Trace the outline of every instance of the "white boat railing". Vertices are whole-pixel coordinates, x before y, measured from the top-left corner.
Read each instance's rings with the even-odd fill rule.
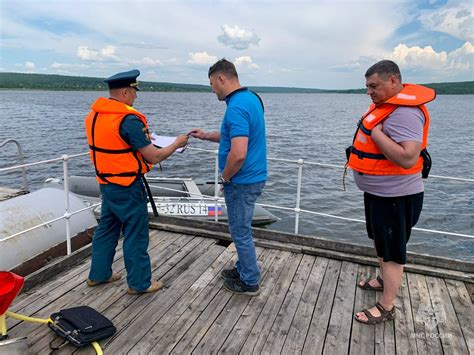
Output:
[[[20,144],[17,140],[13,139],[7,139],[0,143],[0,148],[8,144],[8,143],[12,143],[16,145],[17,149],[18,157],[18,161],[23,164],[24,158],[23,152]],[[28,190],[28,183],[26,173],[26,168],[22,168],[23,188],[24,192]]]
[[[8,172],[21,169],[24,177],[24,182],[26,185],[26,168],[38,165],[51,163],[62,162],[65,200],[65,212],[62,216],[55,218],[1,239],[0,243],[7,240],[65,218],[66,226],[66,234],[67,254],[71,254],[70,217],[81,212],[94,208],[101,203],[93,204],[85,208],[75,211],[70,212],[69,196],[68,161],[71,159],[88,155],[90,153],[82,153],[73,155],[62,155],[61,157],[4,168],[0,168],[0,173]],[[295,213],[295,224],[294,233],[298,235],[299,229],[299,218],[301,213],[305,213],[354,222],[365,223],[365,220],[350,218],[308,210],[300,208],[303,169],[304,165],[317,166],[331,168],[344,169],[344,166],[306,161],[302,159],[294,160],[269,157],[268,160],[289,163],[297,165],[297,180],[296,203],[294,208],[276,205],[257,203],[257,205],[268,208],[286,211],[290,211]],[[215,182],[214,196],[202,195],[195,194],[191,192],[186,193],[215,200],[216,211],[218,211],[218,202],[224,202],[223,198],[219,197],[218,170],[218,151],[198,148],[188,147],[188,150],[199,152],[212,153],[215,155],[214,160],[214,184]],[[469,238],[474,238],[474,235],[465,234],[421,228],[414,227],[414,230],[431,233],[455,236]],[[429,177],[436,178],[454,180],[464,182],[473,183],[474,179],[443,176],[433,175]],[[181,192],[183,191],[154,185],[163,190]],[[15,140],[9,140],[5,142],[14,141],[19,148],[19,156],[23,159],[20,145]],[[214,220],[218,223],[218,213],[215,213]]]
[[[66,228],[66,235],[67,255],[70,255],[72,251],[70,229],[70,220],[71,216],[82,212],[88,209],[91,209],[101,204],[100,203],[94,204],[85,208],[76,211],[70,212],[69,199],[68,163],[69,159],[88,155],[88,153],[82,153],[70,156],[64,155],[58,158],[51,159],[9,167],[0,169],[0,173],[7,172],[20,169],[24,170],[28,167],[51,163],[62,162],[63,170],[64,187],[65,205],[65,213],[61,216],[44,222],[6,237],[1,239],[0,242],[2,242],[16,237],[17,236],[50,224],[63,219],[65,220]]]
[[[297,165],[297,178],[296,203],[294,208],[268,204],[257,203],[259,206],[293,212],[295,213],[295,230],[294,234],[298,234],[299,228],[299,216],[301,212],[315,215],[348,221],[361,223],[365,223],[365,220],[350,218],[324,213],[302,209],[300,208],[302,181],[302,174],[304,165],[316,166],[330,168],[335,168],[344,170],[346,166],[306,161],[302,159],[294,160],[269,157],[268,160],[289,163]],[[424,232],[463,237],[470,238],[474,238],[474,235],[463,234],[415,227],[412,229]],[[474,183],[474,179],[444,176],[434,175],[430,174],[430,178],[435,178],[446,179],[464,182]],[[188,149],[197,151],[217,154],[217,151],[198,148],[188,147]],[[217,181],[218,168],[216,164],[216,174],[215,180]],[[218,165],[217,157],[216,159],[216,163]]]

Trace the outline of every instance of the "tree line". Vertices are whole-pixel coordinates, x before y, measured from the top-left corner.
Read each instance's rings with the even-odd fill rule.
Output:
[[[0,89],[19,89],[40,90],[93,91],[107,91],[107,85],[103,82],[103,78],[42,74],[12,73],[0,73]],[[210,86],[206,85],[172,83],[139,81],[140,89],[144,91],[171,92],[211,92]],[[439,95],[458,95],[474,94],[474,81],[466,81],[462,82],[456,82],[434,83],[422,84],[436,90]],[[308,88],[280,87],[270,87],[261,86],[249,88],[261,93],[365,93],[365,89],[335,90],[312,89]]]

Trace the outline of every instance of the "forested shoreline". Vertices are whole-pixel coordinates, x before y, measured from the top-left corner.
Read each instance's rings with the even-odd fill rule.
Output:
[[[0,73],[0,89],[50,90],[83,91],[106,91],[107,87],[102,78],[71,76],[43,74],[11,73]],[[211,92],[211,88],[207,85],[139,81],[140,88],[144,91],[173,92]],[[429,83],[424,85],[435,89],[439,95],[470,95],[474,94],[474,81],[466,81],[462,82]],[[249,88],[261,93],[365,93],[365,89],[331,90],[305,88],[257,86]]]

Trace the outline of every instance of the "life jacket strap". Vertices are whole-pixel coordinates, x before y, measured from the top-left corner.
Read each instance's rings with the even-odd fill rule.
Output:
[[[144,175],[141,175],[142,180],[146,190],[147,191],[148,199],[152,208],[154,216],[157,217],[159,216],[157,208],[155,203],[153,197],[151,190],[147,181]]]
[[[387,160],[387,158],[382,154],[377,154],[364,152],[357,149],[352,146],[349,147],[349,152],[358,156],[359,159],[364,159],[364,158],[380,160]]]
[[[108,149],[102,148],[95,146],[89,145],[90,150],[102,153],[115,154],[121,154],[126,153],[133,152],[133,150],[130,146],[130,148],[114,150],[115,149]]]
[[[111,177],[136,177],[142,175],[136,172],[123,172],[121,173],[99,173],[96,175],[105,180],[104,178]]]
[[[359,128],[362,132],[368,136],[371,136],[371,132],[373,131],[368,129],[361,123],[359,127]]]

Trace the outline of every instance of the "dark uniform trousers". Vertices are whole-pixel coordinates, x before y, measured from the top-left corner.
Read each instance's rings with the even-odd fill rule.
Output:
[[[100,189],[102,196],[101,218],[92,240],[92,262],[89,279],[100,282],[108,280],[112,274],[112,265],[121,230],[124,236],[123,245],[124,262],[127,273],[127,282],[129,287],[139,292],[146,290],[151,284],[151,268],[149,255],[147,251],[149,240],[147,201],[146,191],[141,180],[137,179],[131,186],[122,186],[114,184],[101,184]]]

